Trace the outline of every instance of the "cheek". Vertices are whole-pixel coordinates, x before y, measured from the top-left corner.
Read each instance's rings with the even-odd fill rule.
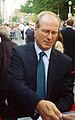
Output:
[[[53,42],[54,43],[58,40],[55,38]]]
[[[35,38],[40,41],[43,37],[42,33],[41,35],[38,31],[36,32],[35,33]]]
[[[58,39],[56,35],[53,39],[54,44]]]

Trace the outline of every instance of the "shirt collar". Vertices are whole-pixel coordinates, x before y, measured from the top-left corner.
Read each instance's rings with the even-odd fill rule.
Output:
[[[66,28],[74,28],[71,26],[67,25]]]
[[[37,45],[35,41],[35,48],[37,56],[38,56],[41,51],[42,53],[42,51]],[[50,57],[51,51],[52,48],[49,49],[44,51],[46,54],[48,58],[49,61]]]

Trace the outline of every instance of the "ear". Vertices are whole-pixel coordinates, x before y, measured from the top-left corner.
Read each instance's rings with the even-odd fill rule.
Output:
[[[36,27],[35,25],[35,32],[38,28],[37,25]]]

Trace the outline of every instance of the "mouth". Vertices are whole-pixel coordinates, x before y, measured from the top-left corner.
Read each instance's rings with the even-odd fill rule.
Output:
[[[48,44],[52,44],[52,42],[50,41],[44,41],[44,43],[50,45]]]

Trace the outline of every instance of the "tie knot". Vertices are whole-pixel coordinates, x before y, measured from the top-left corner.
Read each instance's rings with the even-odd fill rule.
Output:
[[[40,60],[45,54],[45,52],[40,52],[39,54]]]

